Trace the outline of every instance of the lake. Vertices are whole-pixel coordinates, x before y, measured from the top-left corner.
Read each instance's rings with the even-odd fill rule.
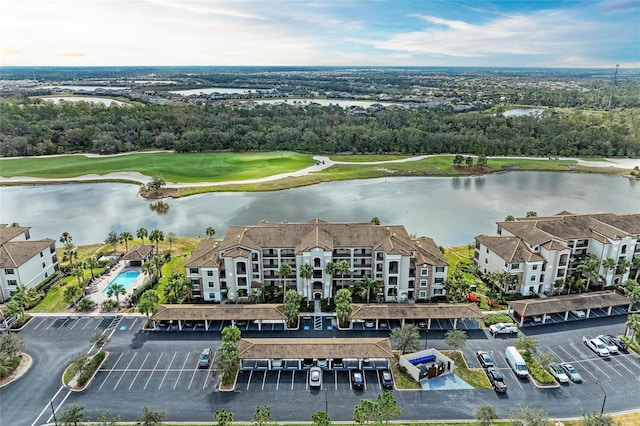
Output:
[[[378,104],[383,106],[400,105],[400,104],[388,102],[381,102],[365,100],[334,99],[319,98],[290,98],[286,99],[265,99],[246,101],[258,104],[286,104],[302,106],[303,105],[309,105],[311,102],[323,106],[337,105],[344,108],[355,106],[367,108],[374,104]]]
[[[177,90],[169,91],[169,93],[178,94],[183,96],[200,95],[204,95],[217,93],[222,94],[247,94],[252,93],[256,94],[264,92],[267,93],[271,92],[275,89],[266,89],[244,88],[237,88],[215,87],[210,87],[208,88],[204,88],[181,90]]]
[[[632,181],[620,176],[572,173],[542,172],[505,172],[486,176],[447,178],[388,178],[335,182],[275,192],[251,193],[209,193],[178,199],[167,200],[168,210],[163,215],[151,209],[152,203],[137,196],[138,186],[118,183],[74,184],[0,187],[0,223],[17,222],[24,226],[31,226],[31,238],[49,237],[57,240],[65,230],[72,235],[76,244],[103,242],[110,231],[135,233],[138,228],[161,229],[164,233],[173,232],[180,236],[205,236],[205,228],[213,226],[218,236],[223,236],[230,225],[255,225],[262,219],[272,222],[300,222],[318,218],[329,221],[367,222],[376,215],[383,224],[403,224],[410,234],[432,237],[439,246],[467,245],[477,234],[495,234],[497,221],[502,221],[507,215],[524,216],[527,211],[535,211],[540,215],[551,215],[565,210],[577,213],[609,212],[620,213],[640,213],[640,181]]]
[[[50,102],[58,103],[62,100],[68,102],[78,102],[82,101],[92,103],[100,103],[109,106],[113,104],[120,105],[128,105],[127,103],[117,100],[109,98],[98,97],[80,96],[68,96],[54,97],[49,96],[45,97],[38,97],[41,99]]]

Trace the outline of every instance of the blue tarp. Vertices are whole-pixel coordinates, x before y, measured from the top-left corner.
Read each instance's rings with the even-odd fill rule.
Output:
[[[436,356],[434,355],[429,355],[427,356],[418,358],[408,361],[413,365],[415,365],[427,363],[431,363],[436,361]]]

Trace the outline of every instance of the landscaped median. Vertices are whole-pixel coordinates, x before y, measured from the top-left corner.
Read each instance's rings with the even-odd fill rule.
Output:
[[[554,378],[533,356],[529,351],[519,350],[527,366],[527,368],[534,384],[538,387],[550,388],[553,387],[559,387],[559,384]]]
[[[72,361],[63,374],[63,384],[72,390],[80,392],[86,389],[89,385],[96,373],[108,357],[108,352],[102,350],[91,356],[81,356]]]

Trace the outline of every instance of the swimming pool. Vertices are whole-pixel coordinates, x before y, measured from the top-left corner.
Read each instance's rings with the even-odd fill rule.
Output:
[[[139,275],[141,271],[133,270],[128,271],[120,272],[109,284],[103,291],[104,295],[108,293],[109,289],[114,283],[118,283],[124,286],[127,291],[131,285]]]

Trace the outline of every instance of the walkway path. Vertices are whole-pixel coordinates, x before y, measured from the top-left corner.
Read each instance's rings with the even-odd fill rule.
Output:
[[[418,161],[439,155],[424,155],[394,160],[363,162],[334,161],[326,156],[314,156],[315,165],[296,171],[283,173],[255,179],[213,182],[180,183],[168,182],[166,188],[196,187],[219,186],[238,184],[245,184],[266,182],[278,180],[290,177],[298,177],[321,171],[337,164],[362,165],[379,165]],[[9,178],[0,177],[0,183],[35,183],[70,182],[124,180],[147,184],[152,177],[136,172],[115,172],[103,175],[91,174],[61,179],[40,178],[23,176],[17,176]],[[558,160],[574,160],[580,165],[595,167],[611,167],[623,169],[632,169],[636,166],[640,167],[640,159],[605,159],[601,161],[588,161],[576,158],[566,158],[562,157]],[[535,159],[545,159],[532,157],[490,157],[494,158]],[[87,154],[87,156],[96,156]]]

